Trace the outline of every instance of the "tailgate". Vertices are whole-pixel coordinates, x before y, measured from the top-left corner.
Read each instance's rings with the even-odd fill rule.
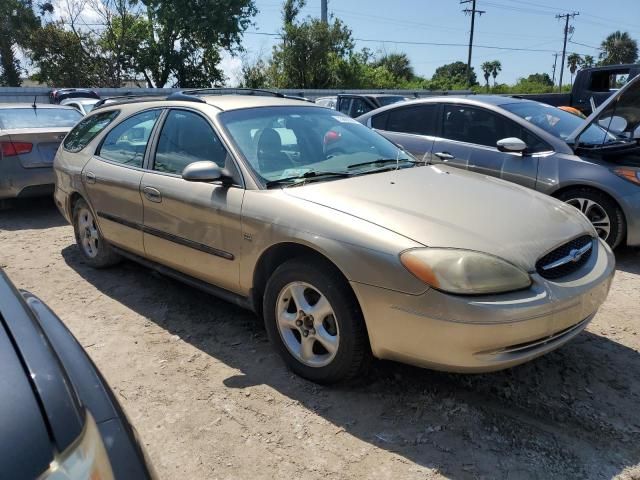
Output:
[[[18,150],[17,156],[21,164],[25,168],[32,168],[51,167],[58,148],[60,144],[70,129],[66,128],[46,129],[36,128],[4,131],[3,141],[9,141],[15,144],[29,144],[31,145],[29,153],[22,153],[29,148],[22,145]]]

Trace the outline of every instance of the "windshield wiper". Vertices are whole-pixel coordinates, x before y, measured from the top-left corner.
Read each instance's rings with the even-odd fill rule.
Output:
[[[351,173],[343,171],[318,171],[312,170],[299,175],[272,180],[266,182],[266,187],[269,188],[280,185],[290,183],[293,185],[301,185],[310,181],[311,180],[316,181],[325,178],[343,178],[351,176]],[[298,182],[297,180],[302,180]]]
[[[382,158],[376,160],[354,164],[349,165],[347,168],[350,169],[358,167],[370,165],[381,166],[391,163],[408,162],[414,164],[419,162],[406,158],[397,159],[395,158],[388,158],[386,159]]]

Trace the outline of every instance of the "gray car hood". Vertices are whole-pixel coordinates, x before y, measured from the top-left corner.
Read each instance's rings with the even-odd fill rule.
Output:
[[[288,195],[334,209],[368,221],[400,234],[426,246],[462,248],[489,253],[505,259],[529,271],[533,271],[536,260],[542,255],[557,246],[584,233],[595,234],[590,222],[574,208],[545,195],[495,178],[441,166],[423,166],[305,185],[283,189]]]

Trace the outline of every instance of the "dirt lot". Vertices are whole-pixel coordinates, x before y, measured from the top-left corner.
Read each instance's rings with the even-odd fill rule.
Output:
[[[216,479],[332,479],[353,478],[382,479],[607,478],[640,479],[640,252],[629,249],[618,252],[618,271],[609,298],[588,329],[569,345],[532,363],[505,372],[474,376],[443,374],[387,362],[376,362],[370,377],[353,385],[325,389],[290,374],[269,346],[262,325],[251,314],[129,262],[98,272],[84,265],[73,242],[72,232],[49,201],[21,203],[11,210],[0,212],[0,264],[20,288],[28,289],[48,303],[68,325],[107,378],[139,432],[161,478]]]

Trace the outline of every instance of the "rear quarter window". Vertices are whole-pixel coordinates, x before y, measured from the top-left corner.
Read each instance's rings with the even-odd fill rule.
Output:
[[[65,150],[72,152],[77,152],[81,150],[94,138],[110,124],[119,114],[119,110],[113,110],[95,114],[84,118],[70,132],[66,137],[63,145]]]

